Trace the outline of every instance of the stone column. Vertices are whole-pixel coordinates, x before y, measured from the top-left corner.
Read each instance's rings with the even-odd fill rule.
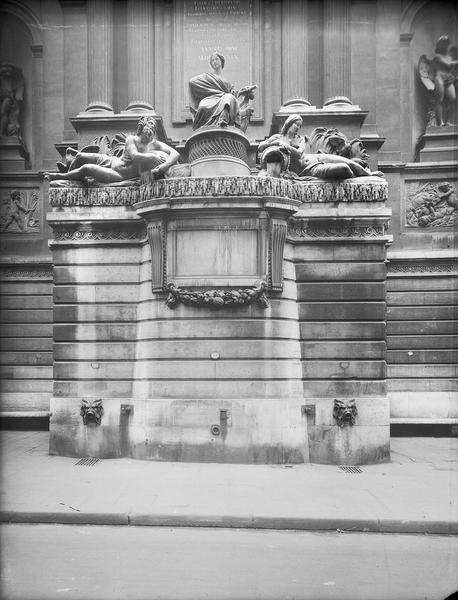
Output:
[[[113,11],[112,0],[87,0],[88,36],[88,105],[85,112],[113,112]]]
[[[350,78],[351,74],[350,39],[350,29],[349,25],[350,11],[350,4],[349,0],[325,0],[324,5],[323,55],[324,69],[324,100],[334,96],[349,96],[351,93],[351,83]]]
[[[154,63],[154,3],[149,0],[127,0],[128,52],[128,111],[139,112],[154,110],[154,78],[155,74]]]

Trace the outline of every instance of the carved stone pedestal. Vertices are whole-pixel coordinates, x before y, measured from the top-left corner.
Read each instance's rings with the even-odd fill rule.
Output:
[[[50,197],[55,209],[47,218],[54,230],[53,251],[56,277],[54,394],[50,432],[51,452],[76,456],[124,456],[161,460],[274,463],[308,462],[307,420],[303,413],[299,334],[294,288],[291,283],[292,265],[282,262],[288,219],[301,202],[288,197],[284,180],[266,181],[256,177],[176,178],[143,184],[140,188],[53,189]],[[99,424],[83,418],[88,404],[97,401],[104,408]],[[112,206],[123,200],[131,206]],[[142,233],[145,222],[148,242]]]
[[[447,126],[429,126],[422,138],[422,147],[419,154],[420,162],[458,161],[458,131],[457,127],[453,125]]]
[[[195,177],[210,177],[227,175],[238,176],[246,176],[250,174],[250,169],[248,165],[248,154],[250,147],[250,143],[247,137],[238,129],[231,127],[224,128],[218,127],[202,127],[187,140],[185,148],[191,168],[191,175]]]
[[[122,456],[155,460],[260,463],[297,463],[311,461],[338,464],[357,464],[383,461],[389,458],[389,413],[385,387],[385,286],[386,226],[390,213],[385,206],[387,183],[377,178],[332,183],[320,181],[296,182],[275,178],[225,176],[177,178],[146,182],[137,187],[52,188],[50,192],[54,279],[54,396],[51,403],[50,451],[61,455],[109,457]]]
[[[24,171],[26,167],[26,160],[23,155],[24,147],[19,138],[12,136],[0,137],[0,172],[11,172]]]

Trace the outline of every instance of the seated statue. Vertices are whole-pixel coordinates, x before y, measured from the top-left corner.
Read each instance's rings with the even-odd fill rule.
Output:
[[[194,130],[206,126],[216,126],[221,127],[234,126],[245,131],[248,125],[249,119],[254,110],[250,103],[254,96],[255,85],[242,87],[237,93],[228,81],[221,76],[226,60],[222,54],[215,52],[210,56],[210,63],[213,73],[204,73],[192,78],[189,83],[189,87]]]
[[[279,134],[275,134],[259,144],[258,150],[261,154],[267,147],[276,147],[286,149],[290,158],[289,169],[295,173],[299,174],[303,169],[301,162],[301,158],[305,151],[309,150],[308,139],[298,133],[303,123],[302,118],[297,114],[293,114],[286,119]]]
[[[313,131],[310,139],[299,135],[298,131],[302,125],[302,118],[296,114],[292,114],[285,122],[280,133],[272,136],[259,144],[259,149],[262,153],[261,160],[261,169],[266,172],[266,166],[267,150],[271,148],[277,149],[289,157],[287,166],[282,166],[282,177],[301,179],[319,178],[324,179],[340,179],[367,176],[384,176],[380,171],[371,172],[367,166],[367,154],[364,154],[365,159],[357,157],[352,157],[352,145],[356,145],[357,140],[347,143],[346,137],[336,130],[328,130],[320,127]],[[324,148],[331,151],[323,152],[320,148]],[[341,155],[338,150],[347,156]]]
[[[121,156],[111,155],[88,151],[91,147],[78,151],[69,147],[66,152],[67,171],[58,173],[45,173],[45,179],[51,181],[57,180],[80,181],[86,181],[89,177],[100,183],[106,184],[119,182],[136,178],[143,172],[151,170],[151,175],[155,178],[160,178],[164,176],[169,168],[178,161],[179,153],[168,145],[157,140],[157,127],[154,117],[144,117],[138,122],[136,135],[127,135],[123,152]]]
[[[418,69],[421,80],[428,92],[430,105],[428,119],[427,117],[428,125],[435,125],[440,126],[453,125],[451,119],[456,99],[456,94],[455,87],[457,75],[458,61],[458,48],[455,46],[450,46],[450,42],[448,36],[441,36],[438,40],[435,49],[435,54],[432,60],[428,59],[426,55],[422,55],[419,60]]]

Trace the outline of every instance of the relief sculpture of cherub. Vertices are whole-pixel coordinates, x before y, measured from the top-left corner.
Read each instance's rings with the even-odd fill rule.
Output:
[[[457,78],[458,60],[458,47],[450,45],[449,37],[445,35],[439,38],[436,44],[434,57],[430,60],[425,54],[420,57],[418,65],[418,72],[421,80],[427,91],[429,107],[428,125],[433,125],[442,126],[453,125],[452,118],[455,102],[456,104],[456,92],[455,87]]]

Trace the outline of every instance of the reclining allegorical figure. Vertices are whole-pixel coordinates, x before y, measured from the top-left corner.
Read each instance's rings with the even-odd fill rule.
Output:
[[[225,57],[217,51],[210,56],[210,64],[213,73],[206,73],[193,77],[189,82],[189,88],[191,103],[191,110],[193,117],[193,130],[206,126],[213,126],[222,127],[233,126],[245,131],[248,125],[249,119],[253,112],[253,107],[249,105],[249,101],[253,99],[256,85],[246,86],[236,92],[230,82],[223,78],[222,73],[225,63]]]
[[[300,115],[294,114],[287,118],[279,134],[275,134],[259,144],[258,150],[265,159],[268,149],[274,148],[287,156],[288,160],[283,162],[281,166],[282,173],[292,179],[308,179],[312,178],[329,179],[341,179],[357,177],[378,176],[383,178],[383,173],[370,171],[365,160],[357,157],[352,158],[348,157],[348,149],[356,140],[336,146],[336,153],[325,152],[320,149],[314,152],[314,147],[317,143],[322,144],[325,137],[329,140],[333,139],[328,133],[332,134],[338,140],[345,141],[343,134],[333,130],[324,130],[320,128],[315,129],[310,138],[299,135],[299,130],[302,126],[302,119]],[[267,162],[261,158],[261,168],[265,170]],[[347,156],[337,153],[341,149]],[[272,165],[269,169],[273,169]]]
[[[136,134],[127,136],[123,153],[121,157],[95,152],[78,151],[68,147],[66,154],[67,171],[59,173],[45,173],[45,179],[51,181],[57,180],[78,181],[86,181],[89,177],[100,183],[106,184],[119,182],[136,178],[143,172],[151,170],[153,178],[161,178],[171,166],[179,160],[179,153],[168,145],[157,140],[157,128],[155,118],[150,116],[141,118],[138,124]]]

